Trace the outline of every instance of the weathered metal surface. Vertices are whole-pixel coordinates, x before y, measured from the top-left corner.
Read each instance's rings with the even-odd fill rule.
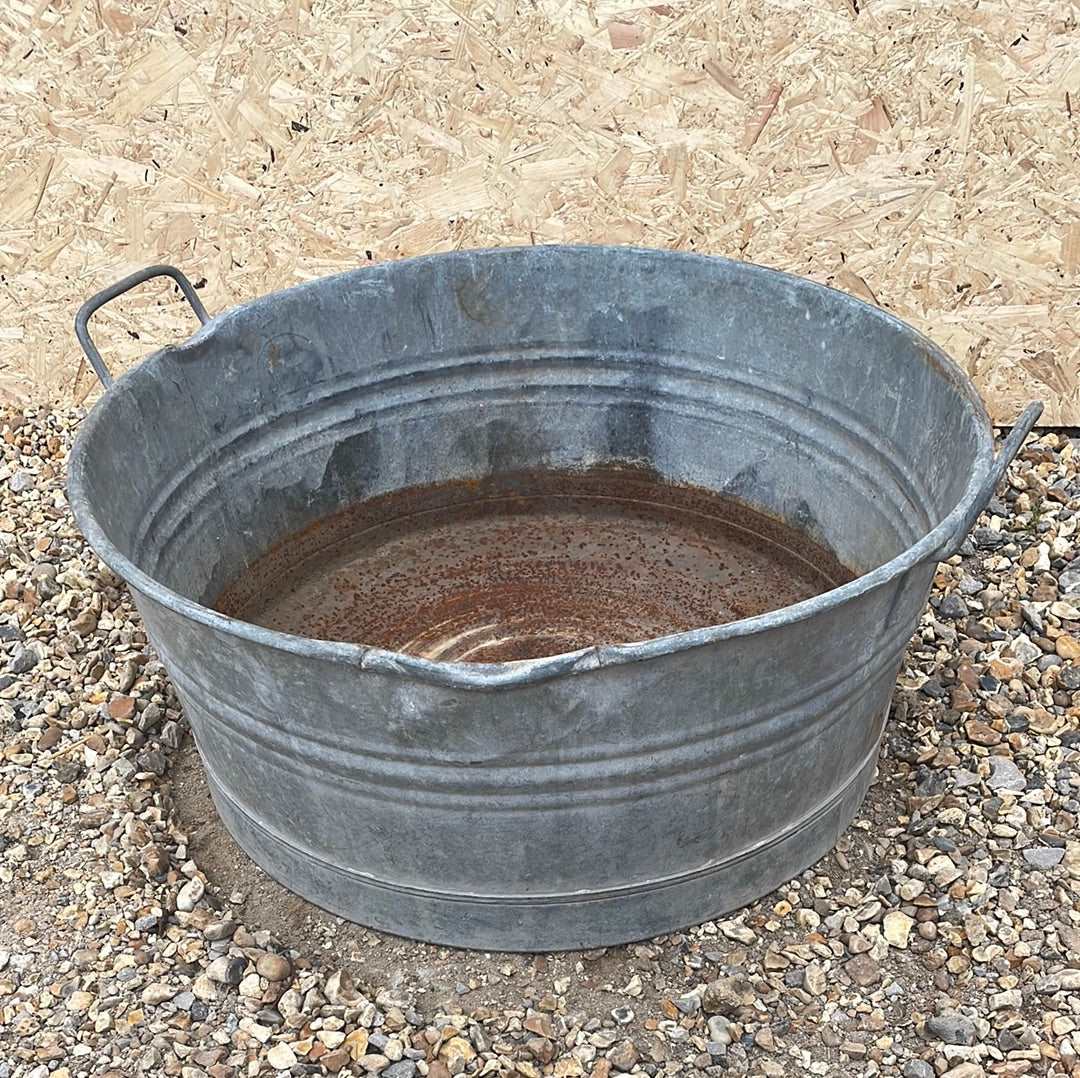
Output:
[[[293,890],[346,917],[411,936],[483,948],[540,949],[591,946],[647,936],[731,910],[784,881],[825,853],[855,812],[871,778],[899,660],[924,604],[936,560],[956,548],[1039,412],[1030,408],[995,461],[988,419],[970,383],[933,345],[882,311],[806,281],[727,260],[624,248],[539,248],[454,253],[368,268],[266,297],[216,317],[187,342],[158,353],[114,384],[84,423],[71,458],[69,493],[74,514],[99,555],[130,583],[152,639],[181,693],[221,816],[252,857]],[[604,644],[544,658],[492,663],[436,661],[373,647],[291,636],[225,616],[207,605],[275,543],[358,501],[409,488],[545,469],[580,469],[619,462],[644,464],[664,479],[741,499],[801,530],[861,574],[841,586],[769,613],[631,644]]]

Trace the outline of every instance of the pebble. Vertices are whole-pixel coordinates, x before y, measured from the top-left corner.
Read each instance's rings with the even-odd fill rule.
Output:
[[[274,982],[287,980],[292,974],[292,964],[287,957],[276,954],[266,954],[260,956],[256,964],[256,971],[258,975]]]
[[[970,612],[967,604],[959,595],[951,594],[941,600],[938,609],[940,616],[947,619],[954,620],[968,617]]]
[[[986,746],[993,746],[999,744],[1002,740],[1002,735],[989,724],[978,719],[970,719],[965,724],[965,730],[968,740],[976,744]]]
[[[266,1057],[271,1066],[278,1070],[288,1070],[298,1062],[296,1055],[288,1043],[284,1042],[279,1042],[268,1051]]]
[[[186,912],[192,911],[205,894],[205,885],[202,879],[196,876],[189,880],[178,892],[176,900],[176,906],[178,910]]]
[[[880,981],[881,977],[880,966],[867,954],[859,954],[847,962],[844,967],[849,977],[860,987],[867,987]]]
[[[1011,645],[1012,655],[1025,666],[1029,665],[1039,659],[1043,653],[1039,647],[1033,643],[1025,633],[1019,633],[1013,639]]]
[[[977,1043],[978,1037],[975,1025],[971,1020],[959,1014],[953,1013],[949,1013],[938,1016],[934,1016],[926,1020],[926,1028],[928,1035],[947,1044],[962,1046],[973,1046]]]
[[[160,736],[161,743],[167,748],[176,749],[180,748],[183,741],[183,730],[179,723],[169,720],[162,725]]]
[[[997,791],[1005,791],[1022,792],[1027,784],[1023,774],[1012,760],[1004,757],[996,756],[991,759],[991,773],[986,781],[990,789]]]
[[[743,1007],[753,1006],[757,996],[751,984],[745,979],[734,977],[721,977],[709,983],[702,994],[702,1006],[707,1015],[717,1014],[730,1015]]]
[[[633,1041],[628,1039],[622,1041],[608,1052],[606,1057],[616,1070],[627,1072],[632,1071],[639,1059],[639,1053]]]
[[[1065,855],[1065,849],[1057,847],[1034,847],[1023,850],[1023,856],[1026,862],[1039,869],[1047,870],[1055,867],[1060,864]]]
[[[79,1013],[87,1011],[91,1006],[95,1002],[96,998],[92,993],[84,991],[74,991],[67,999],[67,1007],[69,1011]]]
[[[166,755],[159,749],[151,749],[140,753],[135,758],[136,766],[140,772],[158,775],[164,775],[167,765]]]
[[[235,986],[240,984],[244,977],[247,964],[247,960],[243,958],[224,955],[213,960],[206,968],[206,976],[213,982]]]
[[[1064,633],[1055,640],[1055,648],[1057,655],[1067,660],[1080,660],[1080,639]]]
[[[968,1061],[960,1063],[944,1072],[941,1078],[985,1078],[985,1071],[983,1067],[976,1063]]]
[[[141,998],[144,1004],[151,1005],[156,1005],[171,1000],[176,996],[178,989],[167,984],[157,982],[149,985],[143,990]]]
[[[886,940],[891,946],[900,949],[907,949],[909,941],[910,933],[915,922],[911,917],[901,911],[894,910],[886,913],[883,919],[883,933]]]
[[[168,851],[160,845],[149,845],[142,853],[142,860],[150,876],[157,878],[163,877],[168,870],[170,861]]]
[[[716,1015],[708,1019],[707,1024],[708,1035],[711,1042],[725,1047],[731,1044],[734,1038],[731,1029],[731,1024],[728,1019],[720,1015]]]
[[[803,972],[803,983],[807,992],[816,997],[824,995],[828,986],[827,976],[821,964],[815,961],[808,963]]]
[[[20,675],[28,673],[36,667],[40,661],[40,655],[34,646],[19,644],[13,650],[7,666],[8,672],[14,675]]]
[[[34,476],[30,473],[23,470],[18,470],[8,480],[8,487],[12,494],[21,494],[33,488],[35,484]]]
[[[1080,596],[1080,561],[1075,566],[1071,566],[1060,573],[1058,579],[1058,588],[1060,593],[1064,596]]]
[[[749,945],[757,941],[757,934],[750,928],[741,922],[737,921],[724,921],[719,926],[721,933],[728,938],[737,942]]]
[[[1019,1009],[1023,1002],[1022,993],[1017,989],[1012,989],[998,993],[992,994],[989,999],[990,1009],[993,1011],[1008,1009]]]

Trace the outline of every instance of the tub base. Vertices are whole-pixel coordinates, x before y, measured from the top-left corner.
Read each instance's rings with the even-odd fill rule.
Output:
[[[276,834],[230,797],[202,760],[213,801],[230,834],[261,868],[287,888],[329,912],[371,928],[430,943],[492,951],[541,952],[584,949],[628,943],[704,922],[748,904],[790,879],[826,855],[854,817],[875,774],[878,745],[841,789],[796,825],[750,849],[685,874],[601,891],[525,896],[485,896],[462,893],[444,893],[397,884],[332,864]],[[673,909],[681,910],[686,924],[672,925]]]

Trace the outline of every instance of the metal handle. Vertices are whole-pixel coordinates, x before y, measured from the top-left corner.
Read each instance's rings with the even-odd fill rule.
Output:
[[[167,265],[153,265],[133,273],[93,296],[80,307],[75,319],[75,334],[87,358],[103,385],[107,388],[112,384],[113,379],[89,333],[88,320],[103,305],[140,284],[155,277],[164,276],[172,278],[178,285],[202,324],[209,320],[209,315],[188,278],[177,268]]]
[[[975,522],[990,500],[1010,464],[1043,411],[1043,402],[1036,401],[1029,404],[1017,420],[988,472],[970,509],[941,553],[937,556],[937,560],[944,560],[957,552],[971,530]]]

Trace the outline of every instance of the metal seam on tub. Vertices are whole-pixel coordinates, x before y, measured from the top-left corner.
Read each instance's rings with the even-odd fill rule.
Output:
[[[781,711],[768,707],[741,713],[738,720],[730,720],[730,725],[742,732],[774,722],[781,716],[815,701],[828,699],[848,681],[860,675],[864,684],[894,662],[898,659],[906,647],[911,635],[901,629],[877,644],[876,651],[881,658],[872,666],[861,660],[853,664],[851,668],[830,678],[810,684]],[[574,762],[587,764],[616,760],[629,760],[688,749],[718,736],[713,729],[703,729],[699,734],[682,740],[652,741],[633,749],[616,750],[613,745],[582,755]],[[178,686],[201,706],[201,699],[217,699],[216,693],[185,672]],[[377,751],[366,746],[364,754],[390,764],[414,765],[417,761],[415,756]],[[483,769],[499,762],[472,758],[442,758],[437,766],[466,766]],[[332,750],[338,747],[337,742],[320,739],[314,730],[305,729],[302,736],[306,742]],[[566,766],[565,761],[555,756],[526,766]],[[252,725],[268,729],[277,729],[259,720]],[[247,733],[250,728],[243,724],[236,724],[237,732]],[[220,700],[240,715],[246,714],[243,710]],[[282,728],[280,732],[288,738],[289,732]],[[209,709],[203,706],[204,712],[213,717]],[[508,766],[521,767],[520,762]]]
[[[534,376],[538,370],[586,369],[613,377],[644,371],[709,386],[752,388],[771,399],[832,419],[841,428],[849,430],[876,450],[880,434],[862,425],[858,411],[837,400],[823,399],[811,405],[798,395],[784,392],[752,367],[740,372],[738,378],[730,372],[718,373],[710,364],[725,357],[684,350],[612,348],[587,350],[584,341],[570,352],[565,342],[514,347],[518,351],[535,352],[545,363],[513,355],[506,350],[485,348],[468,351],[426,353],[422,362],[410,356],[407,369],[399,369],[391,361],[389,377],[356,376],[356,372],[345,373],[320,383],[332,391],[306,398],[306,408],[346,407],[350,397],[375,388],[388,392],[421,379],[430,380],[452,373],[483,373],[523,367]],[[201,459],[206,459],[244,439],[248,434],[272,427],[275,422],[296,414],[284,408],[264,414],[264,420],[239,427],[227,440],[215,441]],[[662,362],[669,357],[701,359],[707,361],[699,366]],[[895,458],[879,450],[878,457],[889,469],[899,467]],[[917,474],[900,472],[905,482],[918,481]],[[468,359],[464,362],[438,365],[438,361]],[[370,370],[380,374],[387,369],[382,363]],[[154,357],[167,359],[171,350],[166,349]],[[564,383],[588,386],[593,383]]]
[[[398,803],[438,810],[442,814],[471,814],[488,808],[492,796],[513,802],[500,805],[498,815],[575,812],[586,806],[610,808],[624,803],[639,803],[652,798],[707,791],[739,770],[730,759],[718,764],[707,761],[690,770],[681,762],[631,776],[621,784],[590,776],[560,784],[560,788],[489,788],[475,792],[459,789],[423,789],[398,780],[323,767],[335,779],[332,790],[348,786],[357,802]],[[760,764],[773,744],[783,742],[786,757],[800,748],[815,735],[824,736],[864,701],[861,695],[835,707],[828,721],[814,726],[812,733],[789,734],[736,760],[743,767]],[[282,770],[306,785],[313,784],[311,760],[299,761],[262,739],[229,728],[243,752],[244,742],[257,744],[276,757]],[[191,710],[212,725],[213,718],[202,705],[194,704]],[[886,673],[895,679],[895,669],[878,674],[875,680],[886,681]]]
[[[862,670],[863,692],[843,694],[823,711],[781,727],[754,746],[717,753],[692,766],[683,758],[665,762],[665,766],[638,772],[613,772],[607,777],[596,774],[596,758],[584,762],[591,767],[590,774],[552,780],[533,779],[529,785],[512,786],[492,780],[490,787],[466,791],[444,784],[437,787],[430,775],[421,801],[439,805],[447,810],[468,811],[460,802],[468,797],[482,802],[497,792],[503,798],[521,798],[527,810],[546,809],[552,811],[586,803],[611,804],[706,786],[735,770],[735,764],[745,767],[782,746],[786,755],[835,726],[887,677],[892,681],[900,654],[896,651],[869,676]],[[230,730],[240,744],[255,742],[278,758],[278,766],[302,781],[311,781],[313,770],[334,775],[336,780],[364,790],[372,800],[417,802],[418,789],[404,780],[406,770],[423,771],[418,761],[402,762],[402,774],[368,771],[362,773],[327,754],[320,758],[296,756],[295,748],[269,736],[266,724],[240,725],[223,718],[221,704],[214,712],[180,685],[189,702],[212,729],[215,722]],[[477,762],[440,761],[439,768],[469,767],[474,774]],[[506,767],[519,769],[546,766],[521,762]],[[561,769],[588,770],[577,761]],[[662,782],[666,785],[654,794],[651,788]],[[635,757],[604,757],[598,762]],[[567,805],[558,804],[558,798],[569,798]],[[586,783],[589,796],[584,796],[582,784]],[[788,707],[781,715],[796,710]],[[670,781],[677,775],[681,781]]]
[[[202,519],[195,511],[215,490],[217,483],[208,472],[198,476],[188,472],[181,481],[199,480],[198,492],[200,496],[193,506],[177,497],[171,506],[174,518],[160,516],[170,505],[168,500],[163,501],[157,515],[146,519],[137,542],[146,543],[154,530],[168,529],[173,542],[183,545],[184,539],[182,529],[197,526]],[[905,512],[916,508],[909,494],[901,489],[900,493],[904,495],[903,501],[890,498],[881,506],[883,517],[899,536],[897,521],[905,520]],[[844,463],[849,466],[844,474],[851,474],[851,458],[843,455],[839,450],[829,451],[827,445],[803,438],[816,448],[824,449],[835,464]],[[274,467],[275,458],[268,455],[262,455],[252,460],[243,471]],[[158,552],[154,570],[159,570],[166,560],[168,548],[163,546]],[[475,401],[463,396],[461,403],[463,409],[474,407]],[[693,418],[701,418],[689,413],[676,413],[670,409],[672,414]],[[241,469],[233,468],[227,473],[231,478],[240,473]],[[929,521],[920,520],[919,528],[929,530]],[[885,503],[896,514],[892,516],[884,514]],[[179,516],[180,522],[173,522]]]
[[[208,496],[214,492],[211,485],[206,497],[182,512],[182,507],[177,508],[174,520],[170,528],[171,536],[169,542],[158,549],[152,568],[156,574],[167,575],[171,570],[174,557],[183,553],[189,540],[189,532],[203,525],[206,517],[210,515],[211,509],[206,508]],[[907,536],[901,532],[900,525],[906,521],[897,503],[879,501],[874,507],[875,515],[881,520],[898,542],[909,543]],[[271,467],[271,462],[267,457],[259,462],[261,467]],[[888,515],[885,504],[895,511],[895,516]],[[627,504],[647,504],[627,500]],[[361,533],[355,533],[350,539],[356,539]],[[921,524],[922,529],[928,528],[927,524]],[[382,525],[372,525],[373,530]],[[840,586],[835,581],[830,586]],[[838,474],[841,470],[836,466],[835,470]],[[620,499],[610,499],[614,503]]]
[[[602,890],[526,895],[488,895],[425,889],[384,879],[355,870],[347,869],[335,862],[327,860],[286,838],[251,814],[225,790],[207,765],[207,778],[214,797],[220,796],[245,822],[250,829],[265,834],[274,842],[304,857],[324,870],[330,870],[356,882],[422,898],[455,902],[501,905],[556,905],[598,902],[661,891],[730,870],[734,866],[798,835],[826,816],[859,784],[867,770],[875,767],[880,745],[876,740],[874,746],[845,778],[835,792],[782,831],[776,831],[729,858],[712,862],[689,871],[657,879],[639,881]]]
[[[186,483],[200,480],[202,476],[218,470],[214,463],[204,471],[200,468],[208,456],[204,455],[192,467],[175,475],[153,500],[148,508],[146,522],[136,538],[137,543],[145,542],[152,529],[159,526],[158,516],[177,495],[179,488]],[[381,408],[373,408],[359,416],[347,409],[349,415],[336,425],[320,427],[321,438],[317,444],[334,444],[328,435],[333,432],[341,433],[341,428],[360,419],[374,421],[406,407],[431,403],[431,396],[419,396],[416,401],[400,402]],[[904,484],[909,484],[915,497],[925,500],[920,477],[895,469],[894,480],[897,488],[906,496],[907,508],[914,508],[913,496],[908,494]],[[461,401],[467,406],[475,403],[477,394],[495,396],[500,390],[465,389],[453,394],[443,394],[438,401]],[[864,450],[867,457],[880,455],[880,451],[874,442],[847,428],[835,428],[848,435],[850,441]],[[619,399],[590,402],[569,397],[557,403],[579,404],[584,407],[623,403],[625,395],[617,392],[624,387],[613,386],[604,388],[616,393]],[[698,403],[698,398],[691,395],[659,392],[661,397]],[[272,431],[272,425],[253,429],[249,434],[260,441]],[[671,414],[684,418],[702,418],[691,412],[678,412],[672,407]],[[258,462],[266,456],[249,453],[239,458]],[[301,432],[293,442],[311,444],[310,437]],[[725,409],[725,415],[743,414],[731,406]],[[515,388],[516,403],[521,402],[522,390]],[[827,445],[819,440],[808,440],[816,447]],[[230,476],[245,469],[229,469]],[[707,411],[710,416],[717,414],[714,408]],[[207,479],[203,483],[213,486],[212,481]],[[576,388],[597,389],[592,386]],[[546,390],[557,387],[542,387]],[[357,433],[367,429],[360,428]]]

